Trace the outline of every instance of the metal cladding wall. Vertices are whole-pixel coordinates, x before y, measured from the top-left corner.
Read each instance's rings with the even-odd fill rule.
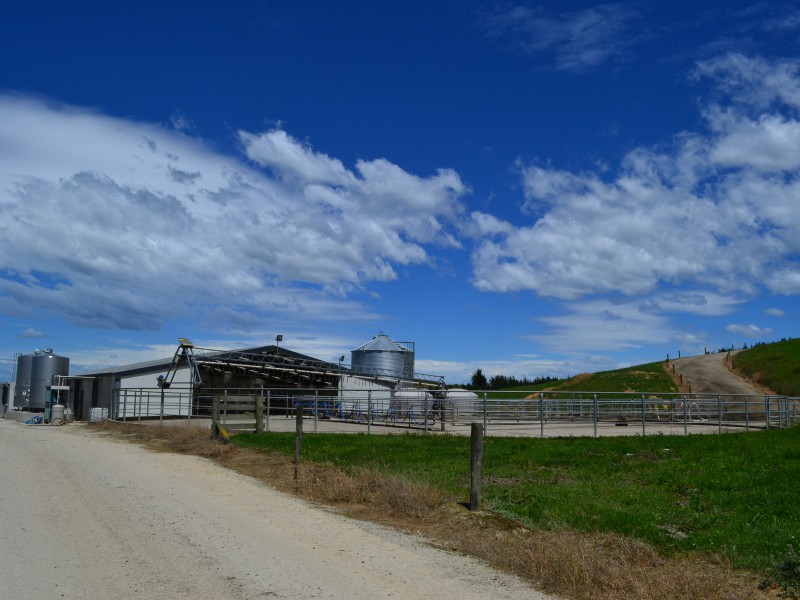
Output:
[[[60,375],[66,376],[69,372],[69,358],[59,356],[52,354],[39,354],[33,356],[31,374],[30,395],[28,404],[31,409],[44,409],[46,398],[46,387],[52,385],[56,384],[55,376]]]
[[[413,378],[414,372],[414,352],[396,342],[384,334],[380,334],[355,350],[351,351],[351,364],[354,370],[364,372],[378,374],[391,374],[398,377]]]
[[[30,392],[33,359],[34,355],[30,354],[28,355],[20,355],[17,360],[16,380],[14,399],[14,406],[19,407],[27,405]]]

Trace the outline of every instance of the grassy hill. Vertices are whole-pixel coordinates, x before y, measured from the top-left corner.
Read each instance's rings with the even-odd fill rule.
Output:
[[[520,397],[524,397],[532,391],[553,391],[576,392],[586,391],[597,392],[637,392],[653,394],[664,393],[674,393],[679,391],[672,378],[664,369],[662,362],[657,362],[615,370],[581,374],[565,380],[532,386],[523,386],[490,393],[489,397],[504,398],[513,398],[517,392]]]
[[[661,362],[656,362],[622,369],[579,375],[568,380],[553,389],[560,391],[580,391],[584,390],[598,392],[632,392],[665,393],[678,392],[678,389],[670,375],[665,371]]]
[[[733,359],[733,365],[735,369],[758,384],[764,386],[778,394],[790,396],[800,396],[800,339],[793,339],[767,344],[762,344],[736,354]]]
[[[569,379],[533,386],[523,386],[490,393],[490,397],[512,398],[515,393],[522,397],[533,391],[553,391],[576,392],[586,391],[597,392],[637,392],[653,394],[664,393],[675,393],[679,391],[672,378],[665,370],[661,361],[615,370],[581,374]],[[767,344],[761,344],[736,354],[733,359],[733,367],[744,376],[780,395],[800,396],[800,338]]]

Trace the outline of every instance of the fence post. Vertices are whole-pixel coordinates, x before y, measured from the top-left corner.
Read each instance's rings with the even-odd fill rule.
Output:
[[[423,411],[424,417],[423,421],[424,427],[424,432],[427,434],[429,431],[429,395],[427,391],[423,391],[424,396],[423,397]]]
[[[749,432],[749,395],[745,395],[745,420],[746,432]]]
[[[164,387],[161,387],[160,400],[160,405],[159,422],[163,422],[164,411],[165,395]]]
[[[219,436],[220,405],[220,397],[217,393],[212,396],[212,435],[216,440]]]
[[[267,389],[266,402],[266,430],[270,432],[270,424],[271,402],[271,391]]]
[[[598,406],[597,393],[594,393],[593,402],[593,414],[594,436],[595,438],[598,437]]]
[[[484,391],[483,396],[483,429],[485,433],[488,429],[487,425],[488,425],[487,402],[487,392]]]
[[[544,438],[544,424],[545,420],[544,415],[544,393],[540,392],[539,402],[540,424],[540,437]]]
[[[479,423],[471,423],[471,475],[470,508],[471,511],[479,511],[481,507],[482,472],[483,458],[483,426]]]
[[[367,405],[367,434],[369,435],[371,434],[372,414],[373,410],[371,396],[371,390],[368,390]]]
[[[718,433],[722,434],[722,407],[721,396],[717,394],[718,421]]]
[[[298,471],[300,460],[302,446],[303,428],[303,416],[304,410],[302,406],[298,406],[296,412],[296,423],[295,442],[294,465],[294,480],[297,481],[298,477]]]
[[[256,433],[263,433],[264,429],[264,399],[263,394],[259,395],[255,395],[255,411],[256,429]]]
[[[318,401],[318,390],[315,390],[314,397],[314,432],[316,433],[318,430],[318,412],[319,408]]]
[[[127,389],[124,390],[123,403],[123,422],[127,421],[126,420],[127,414]]]
[[[683,396],[683,417],[684,431],[684,435],[688,435],[688,431],[687,408],[687,400],[686,396]]]
[[[646,434],[646,403],[645,396],[643,393],[641,396],[641,405],[642,427],[642,435],[645,436]]]
[[[764,396],[765,406],[765,421],[766,429],[769,430],[770,428],[770,400],[768,396]]]

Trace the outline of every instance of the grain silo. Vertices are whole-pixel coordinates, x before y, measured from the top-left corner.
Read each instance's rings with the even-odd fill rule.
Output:
[[[351,365],[354,371],[380,376],[386,376],[395,378],[412,379],[414,375],[414,342],[396,342],[382,332],[364,344],[351,352]]]

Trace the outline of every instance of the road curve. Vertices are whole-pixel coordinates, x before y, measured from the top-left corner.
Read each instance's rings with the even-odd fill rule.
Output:
[[[683,375],[683,382],[691,388],[691,392],[698,393],[725,394],[737,394],[759,396],[763,396],[765,392],[751,384],[741,376],[729,369],[726,360],[729,353],[714,353],[682,358],[670,361],[676,375]]]
[[[430,597],[468,599],[473,598],[546,599],[521,580],[495,571],[475,560],[431,548],[419,539],[389,529],[353,520],[318,508],[200,458],[153,452],[88,431],[82,424],[59,427],[25,425],[0,419],[0,477],[0,541],[3,549],[0,576],[0,597],[18,600],[64,599],[83,600],[147,599],[242,600],[265,598],[365,599]]]

